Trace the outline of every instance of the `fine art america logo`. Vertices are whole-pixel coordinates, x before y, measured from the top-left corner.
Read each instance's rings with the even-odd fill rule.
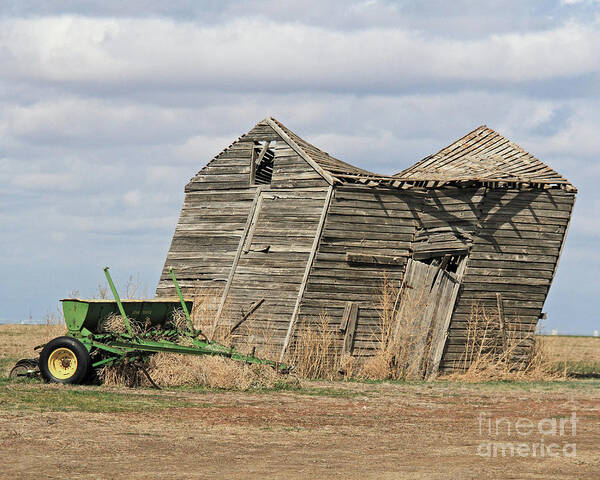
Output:
[[[553,417],[533,419],[524,417],[515,418],[495,417],[489,413],[483,411],[478,417],[478,430],[481,441],[477,447],[477,455],[485,458],[506,457],[534,457],[538,458],[559,457],[576,457],[576,445],[575,441],[578,419],[573,405],[569,416],[561,417]],[[502,440],[506,437],[509,441]]]

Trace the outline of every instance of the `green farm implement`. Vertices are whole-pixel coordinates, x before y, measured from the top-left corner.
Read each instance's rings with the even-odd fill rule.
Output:
[[[239,353],[236,349],[210,340],[199,330],[195,328],[190,316],[194,302],[184,299],[172,268],[170,272],[179,299],[121,300],[118,294],[107,267],[104,271],[115,300],[70,298],[61,300],[67,329],[66,334],[36,348],[41,350],[39,359],[25,359],[18,361],[11,373],[11,377],[41,375],[45,380],[60,383],[85,383],[93,371],[103,366],[125,361],[140,365],[145,374],[142,362],[150,355],[161,352],[195,355],[206,355],[221,356],[248,363],[270,365],[282,374],[288,370],[284,364]],[[107,324],[114,323],[116,318],[121,329],[107,328]]]

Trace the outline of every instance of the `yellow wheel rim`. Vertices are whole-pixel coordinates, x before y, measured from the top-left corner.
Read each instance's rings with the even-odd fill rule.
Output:
[[[48,368],[53,377],[59,379],[67,379],[73,376],[77,369],[77,358],[75,354],[72,350],[63,347],[55,350],[50,354],[48,361]]]

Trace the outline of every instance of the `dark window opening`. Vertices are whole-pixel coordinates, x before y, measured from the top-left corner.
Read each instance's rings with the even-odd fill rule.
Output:
[[[264,141],[254,142],[253,152],[251,162],[251,184],[256,185],[263,185],[271,183],[273,171],[275,154],[273,149],[269,148],[272,142]]]
[[[463,255],[445,255],[443,256],[430,258],[421,260],[424,263],[435,266],[439,266],[443,270],[450,273],[457,273],[459,267],[462,261],[466,257]]]

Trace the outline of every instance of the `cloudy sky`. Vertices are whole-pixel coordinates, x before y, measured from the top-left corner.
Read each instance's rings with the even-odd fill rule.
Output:
[[[4,0],[0,1],[0,321],[43,320],[46,314],[56,312],[57,300],[75,290],[90,297],[104,280],[102,267],[108,263],[122,288],[130,274],[138,278],[146,295],[153,294],[181,206],[184,185],[216,152],[270,114],[316,145],[346,161],[380,173],[395,173],[484,123],[492,127],[555,168],[580,189],[575,213],[558,273],[546,305],[546,331],[587,334],[600,329],[599,299],[600,289],[600,190],[600,4],[597,0],[531,1],[394,1],[378,0],[240,1],[132,0],[126,1]]]

